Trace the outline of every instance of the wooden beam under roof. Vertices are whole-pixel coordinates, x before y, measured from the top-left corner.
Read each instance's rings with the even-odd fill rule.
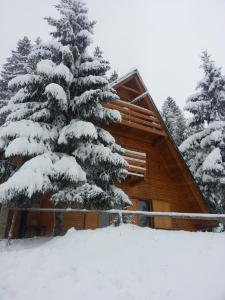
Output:
[[[137,90],[132,88],[125,85],[122,85],[120,88],[124,89],[131,92],[136,94],[139,95],[141,94],[141,92]]]

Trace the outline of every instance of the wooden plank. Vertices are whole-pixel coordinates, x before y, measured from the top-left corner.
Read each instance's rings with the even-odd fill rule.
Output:
[[[121,106],[117,106],[115,101],[112,103],[107,103],[106,105],[104,104],[105,107],[117,110],[126,114],[127,113],[136,117],[138,117],[145,120],[150,120],[155,123],[160,125],[158,118],[143,113],[137,112],[129,108],[126,108]]]
[[[129,91],[134,93],[138,95],[141,95],[141,92],[136,90],[137,89],[134,89],[124,85],[122,85],[121,88],[122,88]]]
[[[129,172],[126,174],[133,176],[140,177],[144,178],[144,174],[127,171]]]
[[[146,170],[142,168],[140,170],[140,167],[130,166],[126,169],[130,172],[145,174]]]
[[[146,171],[145,165],[144,167],[142,166],[135,165],[133,164],[129,164],[128,168],[132,168],[132,167],[140,170],[140,171],[144,170],[142,171]]]
[[[113,103],[117,102],[115,103],[119,106],[125,107],[124,106],[134,110],[134,111],[138,111],[144,113],[148,115],[153,116],[157,118],[156,114],[152,111],[142,107],[132,104],[126,101],[121,100],[117,100],[113,102],[111,103]]]
[[[144,160],[146,157],[146,153],[144,152],[136,151],[126,148],[124,148],[126,153],[128,154],[126,155],[133,156],[138,156],[143,157]]]
[[[171,218],[165,218],[155,217],[154,220],[154,228],[169,229],[173,228],[172,227],[172,223]],[[152,202],[153,206],[153,210],[155,211],[170,212],[170,204],[168,202],[164,201],[157,200],[153,200]]]
[[[130,156],[128,155],[121,155],[126,159],[132,159],[130,160],[135,161],[141,163],[146,163],[146,159],[141,156],[138,156],[138,158],[136,158],[131,155]]]
[[[151,122],[138,118],[135,117],[128,114],[126,114],[122,113],[122,115],[121,113],[122,117],[128,120],[134,121],[134,122],[142,124],[147,126],[148,127],[156,128],[160,130],[162,130],[162,129],[161,125],[159,125],[155,123]]]
[[[164,212],[154,211],[134,211],[114,209],[109,210],[87,209],[83,209],[63,208],[65,209],[57,208],[36,208],[33,207],[29,208],[9,208],[9,210],[21,211],[42,212],[57,212],[76,213],[93,214],[100,213],[104,212],[110,214],[114,214],[133,215],[142,215],[150,217],[157,217],[168,218],[166,217],[175,218],[187,219],[204,220],[208,220],[225,221],[225,214],[198,213],[178,212],[167,211],[169,212],[162,211]]]
[[[121,124],[127,125],[128,126],[134,128],[154,134],[164,136],[166,136],[166,133],[163,131],[158,130],[154,128],[150,128],[139,124],[137,124],[133,122],[122,119]]]
[[[126,159],[125,157],[126,161],[130,164],[128,165],[134,165],[142,167],[146,167],[146,162],[141,162],[135,161],[131,159]]]
[[[124,151],[125,156],[129,158],[127,159],[134,159],[141,162],[146,162],[146,157],[141,156],[137,154],[132,154],[125,152]]]

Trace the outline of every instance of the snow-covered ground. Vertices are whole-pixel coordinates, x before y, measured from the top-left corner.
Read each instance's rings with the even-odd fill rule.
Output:
[[[84,300],[106,300],[144,300],[225,300],[225,233],[199,233],[164,231],[137,227],[133,225],[124,225],[116,228],[110,227],[96,230],[76,231],[72,228],[64,237],[50,238],[40,238],[18,241],[14,241],[8,249],[3,240],[0,244],[0,300],[7,300]]]

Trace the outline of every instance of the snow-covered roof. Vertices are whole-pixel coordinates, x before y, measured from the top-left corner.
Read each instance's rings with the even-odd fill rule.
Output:
[[[123,76],[117,79],[110,84],[111,87],[114,87],[122,82],[128,78],[133,75],[137,75],[143,86],[146,92],[147,90],[147,88],[137,68],[134,68],[132,69],[127,73]]]

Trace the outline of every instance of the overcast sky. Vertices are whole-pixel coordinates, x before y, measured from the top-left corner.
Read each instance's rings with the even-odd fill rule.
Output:
[[[225,0],[94,0],[86,0],[89,10],[89,17],[97,21],[95,29],[94,44],[101,46],[105,56],[111,63],[112,68],[117,70],[121,77],[131,69],[138,68],[157,106],[160,107],[165,98],[170,95],[183,107],[186,99],[194,90],[197,82],[201,77],[201,72],[199,68],[201,51],[207,48],[218,66],[222,66],[225,74]],[[57,16],[56,10],[53,6],[58,0],[0,0],[0,65],[4,64],[6,57],[10,55],[10,50],[15,48],[17,40],[25,35],[33,40],[39,36],[44,40],[49,39],[48,34],[51,29],[43,18],[50,15]]]

